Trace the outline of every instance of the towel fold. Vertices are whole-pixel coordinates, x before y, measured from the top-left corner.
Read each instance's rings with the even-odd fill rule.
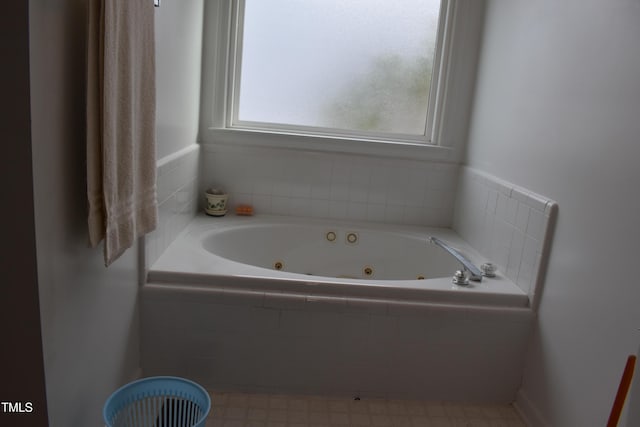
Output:
[[[91,246],[95,247],[104,239],[104,260],[107,267],[141,236],[155,229],[158,221],[156,193],[155,126],[155,76],[154,9],[148,0],[89,0],[89,12],[87,66],[87,187],[89,207],[89,238]]]

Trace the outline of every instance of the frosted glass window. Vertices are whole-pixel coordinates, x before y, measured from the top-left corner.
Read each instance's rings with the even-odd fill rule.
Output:
[[[238,56],[234,100],[234,124],[287,126],[295,128],[322,128],[349,132],[378,133],[424,136],[429,105],[429,97],[440,10],[440,0],[245,0],[238,39]]]

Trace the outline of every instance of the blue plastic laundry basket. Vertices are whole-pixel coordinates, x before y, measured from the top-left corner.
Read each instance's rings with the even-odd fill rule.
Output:
[[[204,388],[195,382],[180,377],[161,376],[141,379],[125,385],[114,392],[105,403],[103,410],[103,416],[107,427],[204,427],[211,405],[210,397]]]

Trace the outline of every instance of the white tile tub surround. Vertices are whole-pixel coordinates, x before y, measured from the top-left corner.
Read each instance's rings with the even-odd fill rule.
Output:
[[[157,193],[159,216],[159,221],[157,229],[145,237],[145,263],[147,267],[153,264],[170,244],[174,241],[178,234],[187,226],[196,215],[198,208],[198,189],[199,159],[200,147],[196,143],[158,161],[157,170]]]
[[[252,204],[256,212],[266,214],[362,220],[391,223],[449,227],[451,222],[458,169],[456,164],[382,158],[371,156],[254,147],[205,144],[202,151],[203,167],[200,190],[213,185],[224,188],[230,195],[231,208],[240,203]]]
[[[499,266],[500,273],[505,275],[529,295],[532,307],[537,307],[545,269],[545,263],[548,258],[554,223],[557,214],[558,206],[554,201],[507,182],[491,175],[468,167],[461,166],[452,228],[473,247]]]
[[[210,227],[223,228],[227,225],[252,224],[264,220],[263,216],[213,218],[199,215],[155,264],[141,292],[141,364],[145,375],[176,375],[191,378],[212,389],[253,392],[318,394],[348,396],[356,393],[364,397],[439,399],[469,402],[506,403],[512,402],[518,389],[534,312],[528,307],[524,293],[512,283],[510,288],[525,302],[516,304],[474,298],[474,288],[460,289],[451,284],[451,278],[409,281],[405,284],[391,281],[385,286],[333,286],[349,280],[316,277],[311,282],[306,275],[303,282],[287,278],[277,280],[272,276],[257,276],[262,268],[245,265],[228,272],[234,262],[218,259],[197,242]],[[288,221],[309,224],[322,223],[349,224],[348,229],[358,222],[304,218],[269,217],[269,221]],[[419,230],[426,231],[422,226],[370,224],[366,228]],[[463,242],[451,229],[439,229],[445,239],[464,249]],[[496,278],[482,282],[495,293],[505,278]],[[446,290],[426,289],[427,282]]]
[[[463,402],[512,403],[519,386],[533,312],[526,308],[470,307],[414,303],[349,297],[323,298],[320,302],[306,296],[292,293],[250,291],[168,284],[146,284],[141,291],[141,363],[145,375],[175,375],[188,377],[213,390],[346,396],[360,395],[364,398],[436,399]]]

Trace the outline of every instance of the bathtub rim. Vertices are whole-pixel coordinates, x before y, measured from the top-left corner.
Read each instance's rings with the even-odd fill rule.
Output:
[[[312,297],[356,298],[425,303],[522,308],[530,307],[529,296],[503,275],[463,287],[451,284],[451,277],[433,278],[422,280],[377,280],[347,279],[318,276],[308,276],[297,273],[281,272],[226,259],[209,252],[200,245],[194,245],[195,236],[206,231],[249,224],[254,225],[256,221],[267,224],[326,225],[364,230],[397,232],[402,234],[414,232],[438,235],[454,244],[464,248],[474,262],[482,262],[483,258],[450,228],[400,225],[318,218],[260,215],[249,217],[231,215],[213,219],[200,213],[187,226],[154,264],[147,270],[144,284],[173,284],[205,288],[235,290],[254,292],[281,292]],[[212,271],[194,272],[189,264],[196,259],[205,262],[205,257],[219,258],[214,262],[243,267],[244,272],[240,274],[227,271],[220,275]],[[177,260],[166,261],[173,255],[178,255]]]
[[[224,305],[238,305],[280,310],[302,310],[377,315],[422,316],[437,313],[449,313],[453,315],[452,319],[473,317],[485,321],[503,321],[505,313],[511,316],[510,320],[518,322],[528,322],[535,316],[535,312],[529,306],[485,305],[471,305],[462,303],[422,301],[368,297],[340,296],[335,295],[325,296],[283,291],[262,291],[212,285],[167,282],[147,282],[141,289],[142,298],[146,301],[159,299],[166,302],[169,294],[171,301],[223,304]]]

